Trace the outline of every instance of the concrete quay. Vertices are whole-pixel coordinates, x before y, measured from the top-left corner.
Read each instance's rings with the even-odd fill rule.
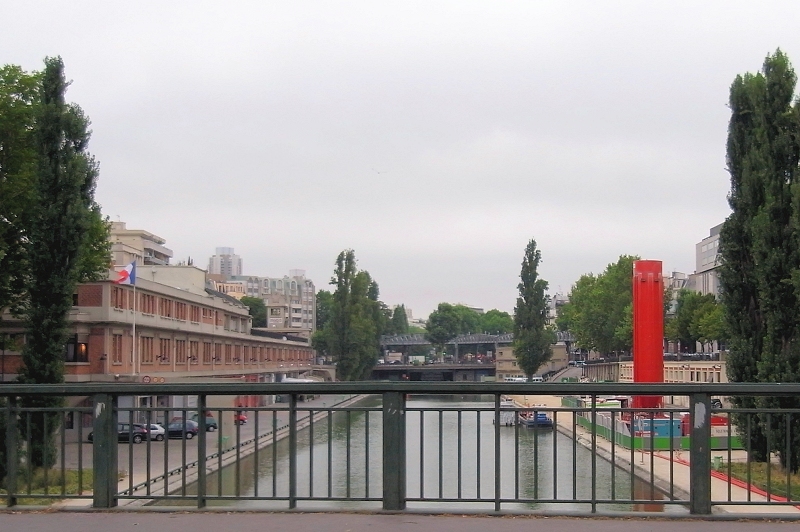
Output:
[[[628,472],[633,465],[635,475],[647,482],[654,478],[656,486],[669,494],[670,475],[672,475],[673,494],[678,497],[688,500],[690,488],[690,457],[688,451],[675,450],[671,455],[668,451],[655,451],[652,456],[649,451],[635,451],[632,465],[630,450],[617,445],[614,449],[616,464]],[[749,490],[745,487],[728,483],[726,475],[716,471],[711,478],[711,501],[750,501],[767,502],[766,496],[755,490]],[[800,517],[800,507],[787,505],[778,506],[758,505],[715,504],[713,508],[715,512],[744,515],[783,515]],[[561,397],[544,395],[516,395],[510,397],[521,407],[543,406],[549,408],[557,408],[561,406]],[[607,460],[612,461],[612,449],[611,442],[598,436],[596,440],[598,455]],[[578,443],[590,449],[592,445],[592,433],[579,425],[576,429]],[[747,459],[745,450],[731,451],[731,460],[743,462]],[[572,425],[559,424],[557,428],[560,432],[572,438]],[[712,451],[712,455],[721,454],[727,458],[727,450],[716,453]]]

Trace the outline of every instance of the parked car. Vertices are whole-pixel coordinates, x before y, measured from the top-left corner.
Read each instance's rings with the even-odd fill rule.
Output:
[[[162,425],[156,423],[152,423],[146,426],[146,431],[148,432],[149,438],[158,441],[163,441],[165,437],[166,431]]]
[[[246,415],[243,411],[237,411],[234,415],[234,423],[238,425],[241,425],[246,424],[248,419]]]
[[[144,439],[148,437],[148,433],[144,426],[140,424],[133,424],[132,428],[130,423],[118,423],[117,427],[118,441],[123,442],[131,441],[136,444],[141,443]],[[93,442],[93,432],[90,432],[87,437],[89,442]]]
[[[205,417],[206,429],[207,432],[218,430],[218,424],[216,420],[210,412],[207,412]],[[198,412],[192,412],[190,419],[198,423],[199,425],[199,416]]]
[[[723,404],[721,400],[717,398],[712,398],[711,401],[711,405],[712,409],[719,409],[723,408]]]
[[[170,422],[167,428],[167,436],[170,438],[182,438],[191,439],[197,435],[199,431],[199,425],[196,421],[188,420],[179,420]]]

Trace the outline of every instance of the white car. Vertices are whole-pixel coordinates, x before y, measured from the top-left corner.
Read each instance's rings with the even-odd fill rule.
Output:
[[[166,432],[164,427],[159,424],[153,423],[144,427],[148,429],[149,438],[158,441],[164,441]]]

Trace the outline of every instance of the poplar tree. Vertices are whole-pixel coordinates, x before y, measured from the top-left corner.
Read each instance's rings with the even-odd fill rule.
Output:
[[[797,181],[798,164],[800,160],[798,107],[795,101],[796,76],[787,57],[780,50],[766,58],[761,72],[736,77],[730,89],[731,115],[727,145],[727,164],[731,182],[729,201],[732,212],[723,225],[720,241],[721,265],[720,269],[721,297],[724,304],[729,338],[727,365],[728,379],[733,382],[800,382],[800,222],[800,192]],[[768,448],[767,415],[757,415],[749,437],[754,459],[765,461],[773,450],[778,453],[782,464],[797,472],[800,462],[800,427],[795,419],[787,454],[785,416],[773,416],[769,423],[773,448]],[[800,398],[788,397],[734,397],[735,406],[751,408],[800,408]],[[747,418],[741,414],[734,419],[742,429]]]
[[[547,327],[547,300],[546,291],[548,287],[547,281],[539,278],[538,269],[541,259],[541,253],[537,248],[535,240],[531,239],[526,247],[522,264],[518,287],[519,293],[515,309],[514,324],[514,352],[520,367],[529,380],[534,375],[540,366],[552,358],[552,349],[551,345],[555,340],[554,332]]]
[[[42,76],[41,95],[34,131],[36,139],[37,161],[33,191],[35,201],[29,213],[27,256],[29,272],[27,280],[26,341],[22,353],[23,366],[20,370],[19,382],[29,384],[53,384],[64,382],[64,351],[68,324],[67,320],[76,286],[81,276],[81,265],[89,251],[93,219],[100,211],[93,199],[99,166],[87,150],[90,133],[88,129],[89,121],[80,108],[66,103],[65,94],[68,84],[65,79],[63,61],[59,58],[47,58]],[[50,467],[55,461],[54,430],[59,427],[59,415],[31,412],[29,428],[32,442],[27,455],[32,465]],[[35,397],[23,400],[24,406],[51,408],[61,405],[59,398]]]
[[[394,334],[407,334],[409,329],[407,315],[404,305],[401,304],[394,308],[391,321],[392,325],[392,329]]]
[[[378,299],[379,291],[377,284],[366,271],[358,271],[353,250],[345,250],[339,254],[331,284],[336,287],[332,295],[329,318],[323,330],[316,333],[314,337],[314,348],[328,353],[336,363],[337,378],[341,380],[359,380],[367,378],[377,361],[380,351],[380,333],[383,329],[384,319],[381,303]]]

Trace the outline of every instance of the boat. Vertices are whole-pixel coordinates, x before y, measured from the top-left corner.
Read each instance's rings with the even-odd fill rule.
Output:
[[[516,412],[517,404],[512,400],[502,399],[500,405],[501,410],[500,413],[500,425],[510,426],[514,426]]]
[[[544,412],[538,412],[524,411],[520,413],[519,420],[520,425],[528,428],[541,429],[552,429],[554,426],[553,420]]]

